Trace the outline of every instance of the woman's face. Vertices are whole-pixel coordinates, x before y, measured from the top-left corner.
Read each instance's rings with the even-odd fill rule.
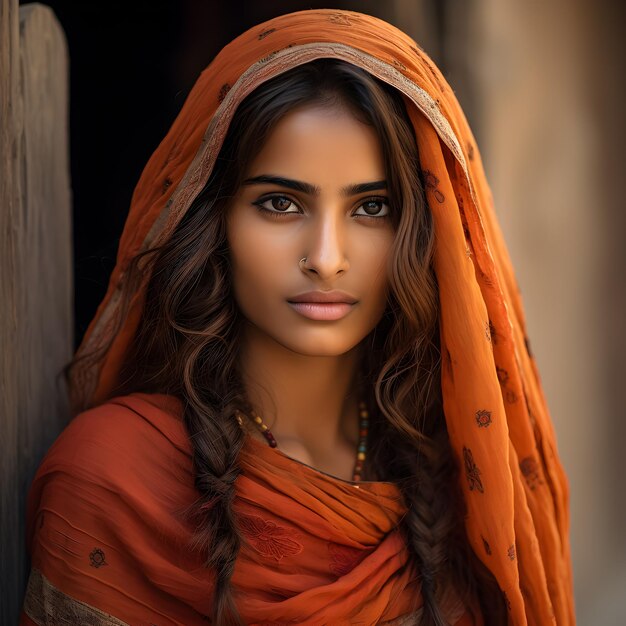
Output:
[[[359,121],[346,109],[312,106],[294,110],[281,119],[247,172],[245,182],[234,197],[228,210],[227,230],[235,297],[241,311],[255,329],[291,351],[307,356],[330,356],[343,354],[356,346],[378,323],[385,309],[388,284],[387,264],[394,235],[387,196],[382,148],[374,130]],[[331,303],[315,303],[316,296],[328,299]]]

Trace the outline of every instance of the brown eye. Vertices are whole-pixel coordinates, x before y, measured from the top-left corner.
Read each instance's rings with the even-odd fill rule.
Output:
[[[276,210],[282,212],[286,212],[292,203],[287,197],[276,196],[270,199],[272,207]]]
[[[369,199],[362,203],[359,208],[364,210],[364,213],[355,213],[358,215],[364,215],[370,217],[386,217],[389,213],[389,207],[385,199]]]
[[[296,204],[286,196],[275,195],[253,202],[260,212],[272,217],[295,214],[300,212]]]

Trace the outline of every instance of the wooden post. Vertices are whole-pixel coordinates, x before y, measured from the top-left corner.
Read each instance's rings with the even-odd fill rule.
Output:
[[[64,34],[52,11],[37,3],[18,8],[18,0],[0,0],[0,591],[0,624],[17,624],[29,564],[26,557],[24,537],[25,496],[35,471],[43,455],[68,420],[67,395],[58,373],[72,355],[72,261],[71,216],[68,155],[68,58]]]

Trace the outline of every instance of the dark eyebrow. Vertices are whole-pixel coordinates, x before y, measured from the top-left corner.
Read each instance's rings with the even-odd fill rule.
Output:
[[[272,175],[260,175],[245,180],[242,185],[269,184],[273,184],[305,193],[309,195],[318,196],[320,193],[320,188],[309,183]],[[385,180],[369,182],[349,185],[341,189],[341,194],[346,197],[377,190],[386,189],[387,185]]]
[[[353,195],[384,189],[387,189],[387,183],[384,179],[380,181],[376,181],[364,183],[355,184],[344,187],[341,191],[342,195],[347,197]]]

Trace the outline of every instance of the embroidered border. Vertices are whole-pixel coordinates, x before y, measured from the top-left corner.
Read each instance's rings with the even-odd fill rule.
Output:
[[[24,612],[39,626],[50,624],[57,626],[74,626],[78,624],[82,626],[129,626],[128,624],[90,605],[75,599],[65,594],[58,589],[36,568],[32,568],[30,573],[23,606]]]

